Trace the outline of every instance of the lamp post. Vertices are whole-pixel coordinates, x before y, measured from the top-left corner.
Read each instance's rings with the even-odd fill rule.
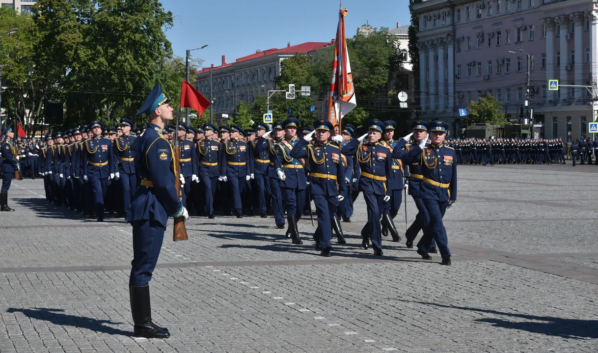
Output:
[[[530,97],[531,75],[531,58],[530,54],[526,53],[523,49],[519,49],[520,52],[526,55],[527,68],[526,85],[526,95],[525,100],[526,116],[528,115],[530,111],[528,101]],[[532,131],[533,129],[533,117],[534,116],[530,117],[530,123],[532,126]],[[517,53],[513,51],[509,51],[509,53],[511,53],[515,54]]]
[[[1,83],[1,64],[0,66],[0,131],[4,130],[3,129],[3,123],[1,109],[1,94],[2,90]],[[0,35],[0,37],[7,35],[16,33],[19,29],[17,28],[12,28],[14,29],[10,29],[9,32],[7,32],[3,34]],[[0,40],[0,49],[1,47],[1,38]]]
[[[186,50],[186,68],[185,66],[186,72],[186,79],[188,83],[190,79],[189,66],[191,51],[203,49],[207,47],[209,45],[205,45],[201,47],[189,50]],[[190,116],[190,112],[189,108],[186,108],[186,116],[185,123],[188,128],[189,125]]]

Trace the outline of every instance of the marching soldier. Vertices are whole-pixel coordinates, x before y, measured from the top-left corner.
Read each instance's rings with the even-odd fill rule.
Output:
[[[447,234],[442,219],[447,208],[457,200],[457,176],[456,155],[453,149],[444,145],[444,138],[449,126],[445,121],[433,121],[427,124],[430,132],[430,145],[426,147],[426,139],[409,151],[403,159],[408,163],[413,163],[421,160],[422,182],[420,187],[421,197],[428,216],[424,221],[424,236],[418,245],[418,253],[425,259],[430,259],[429,250],[432,246],[432,238],[436,242],[442,257],[442,265],[451,265],[451,255],[448,246]],[[400,158],[402,153],[396,148],[392,158]]]
[[[261,138],[268,130],[266,123],[259,123],[257,126],[257,141],[252,141],[251,144],[254,161],[254,179],[252,180],[253,184],[254,196],[257,202],[257,208],[261,218],[267,218],[267,195],[270,195],[270,180],[268,176],[269,158],[268,145],[269,141],[266,139]]]
[[[307,158],[306,168],[309,172],[312,197],[316,206],[318,221],[318,226],[314,235],[316,242],[316,249],[321,249],[321,256],[329,257],[331,249],[331,231],[338,205],[343,199],[342,193],[344,193],[347,186],[344,182],[345,172],[339,147],[328,142],[333,126],[328,120],[314,121],[315,138],[312,142],[311,133],[296,143],[289,155],[295,159]]]
[[[180,170],[179,179],[181,180],[182,194],[182,200],[183,204],[187,209],[187,200],[190,196],[191,188],[191,183],[199,181],[197,174],[198,174],[196,160],[197,158],[193,141],[187,140],[186,137],[188,132],[186,127],[183,125],[179,125],[178,135],[180,150],[181,150],[179,160]]]
[[[10,188],[12,179],[15,173],[19,169],[17,153],[17,150],[13,142],[14,133],[9,125],[2,133],[5,139],[1,149],[2,155],[2,166],[1,166],[4,177],[0,194],[0,211],[5,212],[11,212],[16,210],[10,208],[7,203],[8,201],[8,192]]]
[[[46,146],[42,148],[40,152],[41,154],[40,169],[43,176],[44,182],[44,186],[46,198],[46,203],[50,203],[53,199],[52,190],[52,182],[51,159],[51,153],[50,148],[54,144],[50,133],[45,136]]]
[[[394,219],[398,213],[402,202],[402,195],[404,187],[404,175],[403,164],[400,159],[392,159],[392,169],[393,177],[389,179],[387,186],[391,191],[390,195],[391,197],[389,202],[384,204],[384,208],[383,212],[382,221],[383,226],[382,233],[385,237],[390,231],[393,242],[400,242],[401,239],[394,223]],[[385,131],[382,143],[386,145],[392,153],[394,149],[398,147],[398,141],[393,140],[396,124],[394,121],[390,120],[384,122],[385,126]],[[405,145],[405,142],[400,145]]]
[[[119,125],[122,135],[116,138],[114,141],[113,151],[116,157],[118,165],[118,170],[123,203],[123,214],[119,214],[119,217],[124,217],[126,219],[129,213],[130,213],[131,203],[137,188],[137,182],[135,166],[135,155],[132,147],[136,138],[131,135],[132,122],[128,119],[122,118]]]
[[[251,166],[253,159],[249,150],[247,143],[243,141],[243,136],[244,132],[238,125],[232,125],[230,129],[230,140],[224,142],[224,158],[227,163],[222,167],[225,172],[223,180],[230,182],[230,192],[233,202],[235,214],[237,218],[242,218],[242,201],[241,196],[244,191],[246,183],[251,177]]]
[[[280,122],[273,123],[271,138],[266,139],[270,134],[270,132],[266,132],[256,143],[256,150],[259,152],[266,148],[262,141],[267,141],[267,147],[270,161],[268,169],[268,175],[270,182],[270,193],[272,202],[272,206],[276,227],[279,229],[284,229],[285,223],[282,203],[281,186],[281,177],[277,171],[275,165],[275,161],[277,160],[277,156],[275,147],[284,135],[284,131]]]
[[[380,142],[381,138],[386,126],[380,121],[375,119],[368,122],[369,131],[366,139],[361,140],[353,140],[343,147],[342,153],[348,156],[355,156],[361,168],[361,178],[359,182],[360,189],[363,193],[367,205],[368,221],[362,230],[362,246],[367,250],[370,239],[376,256],[383,256],[380,224],[381,214],[384,208],[384,203],[390,201],[390,197],[391,189],[387,187],[388,179],[393,177],[392,168],[392,161],[390,149]],[[394,150],[397,151],[402,151],[402,146]]]
[[[112,144],[110,140],[101,136],[102,130],[102,123],[99,121],[93,121],[89,127],[93,134],[93,138],[87,140],[85,144],[85,149],[83,153],[83,177],[85,181],[89,181],[93,197],[93,201],[98,222],[104,222],[104,200],[106,195],[108,184],[108,180],[115,178],[115,169],[112,162],[113,160]]]
[[[64,143],[63,134],[62,132],[56,132],[54,135],[55,145],[53,151],[52,161],[54,166],[54,190],[55,202],[57,206],[61,206],[63,201],[64,177],[64,167],[65,151],[63,143]]]
[[[204,207],[209,219],[214,219],[214,200],[216,193],[218,180],[220,176],[225,175],[223,158],[220,142],[214,141],[214,137],[219,129],[214,125],[209,123],[204,126],[203,130],[206,138],[200,142],[198,140],[197,148],[198,168],[200,183],[204,189]]]
[[[145,132],[139,137],[135,144],[135,167],[142,179],[140,186],[136,192],[127,221],[133,225],[133,247],[134,255],[129,283],[131,310],[134,322],[134,336],[149,338],[167,338],[171,336],[168,330],[153,323],[151,316],[150,291],[149,286],[161,249],[169,215],[178,218],[183,217],[188,220],[188,212],[179,200],[175,187],[176,170],[174,164],[174,153],[171,146],[160,134],[166,122],[173,120],[173,109],[169,105],[170,100],[163,94],[160,84],[157,84],[136,115],[146,113],[149,117]],[[99,146],[95,142],[91,146]]]

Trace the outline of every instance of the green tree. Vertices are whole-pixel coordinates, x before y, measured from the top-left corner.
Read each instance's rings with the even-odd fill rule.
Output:
[[[236,107],[236,115],[230,118],[230,123],[235,124],[245,130],[250,128],[253,126],[252,121],[254,118],[250,112],[248,107],[241,100]]]
[[[505,123],[501,103],[497,101],[491,94],[487,94],[486,96],[479,99],[479,102],[471,101],[467,109],[468,115],[466,122],[467,125],[472,125],[478,123],[489,123],[495,125],[504,125]]]
[[[418,43],[419,44],[418,36],[419,30],[419,15],[416,15],[413,10],[413,5],[417,2],[421,2],[421,0],[409,0],[409,7],[411,15],[411,19],[410,26],[408,31],[409,45],[409,54],[412,66],[412,72],[414,80],[414,89],[413,91],[418,93],[421,92],[420,87],[420,68],[419,57],[420,59]],[[417,99],[416,104],[421,104],[421,102]],[[416,94],[416,97],[419,97],[419,94]]]

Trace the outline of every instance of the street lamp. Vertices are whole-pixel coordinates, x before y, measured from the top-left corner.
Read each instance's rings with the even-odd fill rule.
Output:
[[[188,83],[190,79],[189,68],[189,64],[191,53],[190,55],[191,51],[193,51],[203,49],[207,47],[209,45],[205,45],[201,47],[189,50],[186,50],[186,79]],[[187,128],[189,125],[189,119],[190,112],[189,108],[186,108],[186,117],[185,121]]]
[[[531,58],[530,54],[526,53],[523,49],[519,49],[519,53],[520,52],[526,55],[527,67],[526,88],[525,106],[526,108],[526,117],[529,113],[529,108],[528,101],[530,97],[531,75],[531,64],[530,62]],[[532,126],[532,131],[533,129],[533,117],[530,117],[530,123]],[[518,54],[514,51],[509,51],[509,53],[516,54]]]
[[[2,90],[0,88],[0,133],[3,129],[3,125],[1,109],[1,94]],[[19,29],[18,28],[14,28],[12,29],[11,29],[7,32],[3,34],[0,34],[0,37],[2,37],[6,35],[14,34],[14,33],[18,32]],[[0,68],[0,87],[1,85],[1,66]],[[1,46],[1,38],[0,40],[0,48]]]

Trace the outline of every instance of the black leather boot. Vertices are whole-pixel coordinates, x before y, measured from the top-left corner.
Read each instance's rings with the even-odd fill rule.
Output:
[[[384,214],[383,217],[383,222],[390,233],[392,237],[392,241],[395,242],[400,242],[401,239],[395,225],[393,220],[389,214]]]
[[[151,316],[150,293],[149,285],[139,287],[131,286],[130,289],[130,296],[131,310],[135,326],[134,327],[134,337],[157,338],[169,338],[170,336],[168,329],[159,326],[152,322]]]
[[[346,239],[345,241],[343,231],[342,229],[339,216],[334,216],[333,219],[333,229],[337,237],[337,240],[339,244],[346,244]]]
[[[361,232],[362,240],[362,245],[365,250],[369,249],[368,248],[369,242],[369,226],[367,222],[366,225],[362,228]]]
[[[295,244],[299,244],[297,245],[303,244],[303,243],[300,237],[299,230],[298,232],[297,218],[293,216],[288,216],[287,220],[289,224],[289,228],[291,229],[291,233],[292,243]]]
[[[15,210],[8,207],[7,202],[7,193],[4,193],[0,194],[0,211],[5,212],[11,212],[15,211]]]

